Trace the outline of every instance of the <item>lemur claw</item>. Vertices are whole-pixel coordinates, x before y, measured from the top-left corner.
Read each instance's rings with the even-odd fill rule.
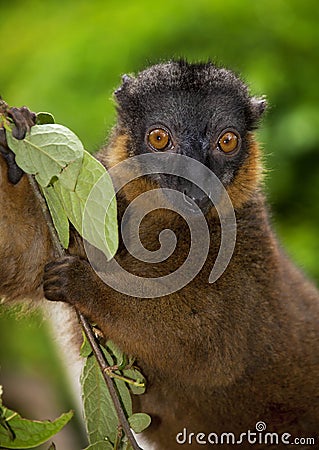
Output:
[[[7,117],[11,118],[14,124],[12,131],[13,137],[20,140],[24,139],[26,134],[36,122],[36,114],[32,112],[26,107],[17,108],[13,107],[8,109],[6,113]],[[0,153],[4,158],[7,164],[8,168],[8,179],[11,183],[15,185],[19,182],[23,175],[23,171],[17,165],[15,161],[15,155],[8,146],[6,137],[6,133],[4,128],[0,128]]]

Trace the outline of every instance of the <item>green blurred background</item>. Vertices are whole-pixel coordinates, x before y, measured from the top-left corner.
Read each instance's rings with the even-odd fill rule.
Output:
[[[315,281],[319,281],[319,266],[317,259],[319,240],[317,233],[319,221],[319,94],[318,86],[319,68],[319,6],[317,0],[193,0],[152,2],[143,0],[69,1],[6,1],[0,0],[0,48],[1,52],[0,93],[9,104],[17,106],[26,105],[35,111],[49,111],[54,114],[57,122],[66,125],[78,134],[89,151],[97,150],[103,143],[115,120],[112,92],[120,82],[120,74],[136,72],[153,62],[182,56],[194,61],[210,59],[235,70],[249,83],[253,94],[266,94],[270,106],[261,129],[258,133],[264,149],[265,163],[267,170],[266,188],[273,213],[273,222],[283,244],[291,256]],[[67,395],[59,359],[40,315],[18,319],[12,312],[0,317],[0,376],[7,380],[13,373],[21,381],[34,377],[57,389],[55,396],[58,413],[68,407],[71,401]],[[71,440],[67,448],[77,450],[83,445]],[[8,401],[19,391],[16,384],[7,395]]]

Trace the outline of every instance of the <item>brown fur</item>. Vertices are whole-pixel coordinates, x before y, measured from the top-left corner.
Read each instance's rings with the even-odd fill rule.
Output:
[[[106,335],[119,345],[124,352],[135,356],[148,381],[147,393],[135,400],[137,410],[149,413],[152,417],[152,424],[146,435],[159,449],[171,450],[182,448],[174,439],[185,427],[190,432],[218,433],[231,432],[238,434],[254,429],[256,422],[265,421],[268,432],[289,433],[294,437],[316,437],[318,449],[319,399],[319,296],[315,288],[287,258],[279,246],[269,224],[264,199],[259,192],[260,165],[258,146],[251,140],[250,154],[228,190],[235,206],[237,221],[237,240],[234,255],[225,273],[213,284],[208,284],[208,277],[217,255],[220,241],[219,221],[213,213],[209,219],[211,242],[209,255],[201,272],[185,288],[168,296],[150,299],[133,298],[114,291],[102,282],[86,261],[70,256],[58,261],[45,273],[45,292],[48,299],[72,302],[83,313],[99,325]],[[16,186],[9,185],[4,177],[5,164],[1,160],[0,238],[1,258],[0,284],[0,296],[13,297],[39,295],[41,291],[40,281],[44,264],[51,256],[47,231],[25,176]],[[141,276],[160,276],[180,265],[187,255],[189,248],[189,236],[185,222],[161,210],[150,214],[142,223],[140,232],[144,243],[149,249],[158,247],[158,232],[169,224],[179,239],[178,248],[165,264],[150,265],[136,260],[123,248],[117,255],[119,263]],[[109,147],[98,156],[101,161],[111,166],[127,157],[127,137],[115,135]],[[124,189],[122,202],[129,201],[152,186],[144,180],[139,180]],[[209,447],[193,443],[192,449]],[[287,448],[281,444],[273,448]],[[255,445],[256,450],[266,446]]]
[[[125,134],[117,134],[115,129],[108,145],[108,151],[106,152],[102,150],[95,156],[103,163],[105,167],[112,168],[117,164],[125,160],[129,157],[128,150],[128,136]]]
[[[148,379],[148,392],[141,397],[136,408],[152,415],[153,423],[145,435],[158,444],[156,448],[173,450],[181,447],[175,441],[175,435],[186,427],[189,432],[220,433],[230,431],[239,434],[255,427],[256,422],[263,419],[270,432],[289,433],[295,437],[301,436],[316,437],[319,420],[318,394],[319,390],[319,298],[316,289],[288,260],[278,245],[269,225],[263,196],[259,192],[260,167],[258,146],[251,140],[251,154],[228,191],[236,207],[238,229],[236,247],[232,260],[223,276],[212,285],[208,284],[208,277],[218,252],[220,233],[218,219],[211,213],[209,224],[212,238],[209,256],[203,269],[195,279],[180,291],[165,297],[144,300],[126,296],[112,290],[97,277],[88,264],[76,258],[67,258],[56,263],[46,276],[45,292],[48,298],[73,302],[85,314],[100,325],[105,334],[116,342],[125,352],[137,356],[139,364]],[[179,266],[188,253],[187,225],[182,221],[160,210],[147,216],[140,229],[142,240],[149,248],[156,248],[159,231],[169,224],[180,239],[178,250],[162,265],[149,265],[136,260],[128,253],[123,251],[116,256],[122,266],[141,276],[159,276]],[[103,161],[115,161],[117,152],[121,160],[125,152],[125,139],[121,136],[118,140],[113,139],[111,146],[98,157]],[[129,185],[124,190],[124,197],[129,201],[150,186],[143,180]],[[191,448],[202,448],[202,445],[193,444]]]
[[[231,200],[234,208],[236,210],[240,208],[255,194],[256,190],[260,187],[260,183],[262,178],[262,171],[261,156],[259,146],[255,140],[253,134],[249,133],[248,139],[249,145],[248,157],[241,167],[240,167],[236,175],[236,182],[232,184],[226,189]]]
[[[47,228],[41,210],[25,175],[17,185],[9,183],[7,177],[7,167],[4,159],[0,156],[0,253],[1,257],[0,270],[0,299],[9,300],[25,298],[39,298],[43,297],[42,276],[44,266],[53,256]]]

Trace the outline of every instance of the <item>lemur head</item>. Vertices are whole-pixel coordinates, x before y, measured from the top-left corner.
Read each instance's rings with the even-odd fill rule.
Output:
[[[214,172],[226,188],[235,206],[239,207],[248,200],[257,187],[260,175],[259,151],[253,140],[251,132],[255,129],[266,106],[265,99],[250,96],[246,85],[230,71],[216,66],[210,63],[193,64],[182,61],[177,61],[155,65],[141,72],[136,77],[124,76],[122,85],[115,93],[118,110],[118,124],[116,128],[116,135],[110,150],[114,149],[111,165],[133,155],[164,152],[172,155],[179,154],[188,156],[200,162]],[[194,200],[199,206],[204,206],[206,200],[202,191],[192,183],[181,177],[161,175],[155,182],[163,188],[171,188],[179,190]],[[120,141],[122,147],[119,153],[116,148]]]

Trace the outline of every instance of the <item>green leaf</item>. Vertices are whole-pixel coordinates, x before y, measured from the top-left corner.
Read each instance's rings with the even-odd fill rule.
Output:
[[[67,249],[69,245],[69,222],[59,197],[52,186],[41,188],[44,196],[52,218],[53,223],[58,235],[60,241],[63,247]]]
[[[47,187],[52,183],[54,190],[49,188],[44,191],[49,208],[62,245],[67,248],[69,236],[66,215],[81,236],[88,242],[103,252],[108,259],[112,258],[116,252],[118,247],[117,214],[116,201],[111,179],[103,166],[87,152],[84,151],[82,144],[75,134],[65,127],[54,124],[32,126],[31,132],[24,140],[13,139],[12,133],[7,133],[7,137],[10,148],[15,152],[17,164],[27,173],[34,174],[37,181],[43,188]]]
[[[84,358],[86,358],[92,354],[92,348],[83,330],[82,331],[83,341],[80,350],[80,356]]]
[[[84,239],[94,246],[102,251],[109,260],[117,251],[118,244],[117,213],[116,202],[112,182],[110,177],[103,166],[93,157],[89,153],[84,151],[83,161],[74,192],[69,190],[58,180],[54,184],[54,188],[58,194],[68,217],[71,222]]]
[[[142,413],[136,413],[131,416],[130,416],[128,420],[131,428],[132,428],[134,432],[139,433],[143,431],[147,428],[148,428],[151,422],[151,418],[148,414]]]
[[[94,444],[100,441],[107,439],[112,443],[114,443],[116,437],[118,422],[117,416],[110,396],[99,366],[94,356],[92,356],[87,358],[81,378],[82,392],[85,420],[87,428],[89,443]]]
[[[128,358],[116,345],[113,341],[109,340],[108,340],[106,344],[107,350],[112,354],[115,359],[115,363],[118,367],[120,369],[124,368],[127,364],[128,362]]]
[[[99,366],[94,356],[89,356],[86,361],[81,378],[83,404],[89,440],[90,445],[96,443],[105,439],[114,444],[117,435],[118,419],[112,400]],[[125,382],[121,380],[114,380],[124,409],[128,417],[132,415],[132,403],[130,394]],[[112,358],[103,347],[103,351],[107,357],[108,363],[112,364]]]
[[[46,112],[38,112],[36,116],[36,123],[37,125],[50,124],[54,124],[55,122],[54,116],[50,113]]]
[[[7,449],[27,449],[37,447],[48,440],[57,433],[69,422],[73,415],[72,411],[61,415],[61,416],[52,422],[50,421],[34,421],[23,418],[18,414],[8,409],[4,409],[4,415],[6,422],[12,431],[14,436],[13,440],[4,428],[0,426],[0,447],[3,447]]]
[[[129,368],[131,369],[126,369],[122,371],[124,377],[134,380],[139,383],[143,385],[144,386],[137,386],[129,384],[129,387],[133,394],[138,395],[142,394],[145,392],[146,388],[146,381],[143,375],[135,368]]]
[[[73,191],[75,190],[75,187],[78,180],[78,176],[81,170],[82,164],[82,158],[74,161],[67,165],[62,171],[59,176],[59,180],[62,185],[67,189]]]
[[[47,449],[50,450],[56,450],[56,447],[54,443],[52,442],[49,448]]]
[[[7,132],[7,138],[8,144],[11,149],[16,155],[16,161],[19,167],[27,173],[34,174],[38,183],[43,187],[47,186],[54,177],[58,177],[64,168],[72,162],[82,158],[84,149],[82,143],[74,133],[64,126],[55,124],[49,124],[45,125],[36,125],[31,128],[31,132],[22,140],[13,139],[12,133]]]
[[[115,360],[113,359],[113,355],[111,355],[111,354],[104,346],[100,346],[101,349],[104,355],[106,360],[110,367],[114,366],[115,364]]]
[[[6,434],[10,440],[13,440],[15,436],[6,418],[5,414],[6,408],[4,408],[2,402],[3,388],[0,384],[0,427],[2,427],[2,431],[6,433]]]
[[[108,442],[104,441],[100,441],[88,446],[85,450],[113,450],[114,448],[112,444]]]
[[[114,379],[121,401],[122,404],[127,417],[131,416],[132,414],[132,401],[130,393],[126,383],[122,380]]]
[[[2,431],[4,431],[10,440],[14,440],[15,436],[10,426],[5,417],[5,409],[4,409],[1,404],[0,409],[0,427],[2,427]]]

